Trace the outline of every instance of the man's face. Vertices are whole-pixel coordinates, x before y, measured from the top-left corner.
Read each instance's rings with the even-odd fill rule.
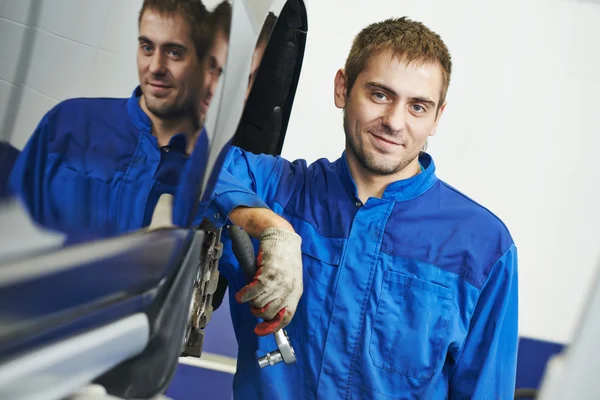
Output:
[[[251,70],[249,75],[248,84],[245,97],[245,103],[248,98],[255,80],[261,62],[263,57],[266,50],[266,43],[260,42],[257,46],[254,51],[251,63]]]
[[[413,63],[408,65],[402,60],[392,56],[390,52],[383,52],[372,56],[365,68],[358,76],[348,96],[346,96],[346,79],[344,70],[338,72],[335,83],[335,103],[338,108],[344,109],[344,126],[348,151],[353,153],[365,172],[374,176],[385,176],[397,174],[418,157],[429,136],[434,135],[445,105],[437,112],[443,82],[441,68],[435,64],[418,65]]]
[[[201,93],[200,106],[200,114],[201,120],[204,120],[209,107],[216,90],[219,78],[221,76],[226,62],[228,49],[228,43],[227,38],[222,29],[218,29],[214,37],[212,45],[207,55],[204,60],[204,64],[203,68],[204,72],[204,81]]]
[[[187,22],[179,13],[164,15],[150,9],[145,11],[141,19],[139,29],[139,46],[137,56],[137,64],[140,83],[147,110],[160,118],[169,119],[180,117],[192,111],[194,102],[194,96],[200,86],[201,76],[195,48]]]

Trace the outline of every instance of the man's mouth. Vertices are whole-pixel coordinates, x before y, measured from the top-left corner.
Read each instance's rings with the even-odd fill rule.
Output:
[[[210,102],[206,100],[204,100],[200,102],[200,111],[204,113],[206,113],[210,105]]]
[[[157,98],[164,98],[168,96],[173,88],[173,86],[160,82],[148,82],[149,94]]]
[[[399,146],[403,144],[380,135],[377,135],[371,132],[369,132],[377,141],[390,146]]]
[[[158,82],[151,82],[147,83],[154,89],[159,90],[166,90],[172,88],[172,86],[164,83]]]

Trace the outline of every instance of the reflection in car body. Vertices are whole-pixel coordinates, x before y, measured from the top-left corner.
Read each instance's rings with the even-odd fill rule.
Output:
[[[217,182],[223,154],[232,143],[256,152],[280,154],[303,58],[306,35],[306,12],[302,0],[274,0],[260,3],[232,1],[231,21],[223,73],[215,63],[217,78],[209,96],[207,90],[198,90],[195,94],[210,107],[196,109],[201,131],[172,198],[160,196],[145,223],[112,230],[76,229],[47,233],[44,226],[28,219],[29,211],[15,198],[3,198],[2,218],[8,215],[18,223],[31,225],[32,243],[18,250],[0,255],[0,398],[63,398],[92,382],[102,385],[112,395],[125,398],[148,398],[166,391],[181,355],[201,356],[203,332],[209,322],[213,306],[220,303],[219,294],[213,299],[217,286],[220,231],[207,220],[197,221],[198,203],[209,199]],[[158,98],[169,89],[160,82],[149,80]],[[35,248],[33,235],[48,238],[42,247]],[[174,145],[170,139],[160,147]]]

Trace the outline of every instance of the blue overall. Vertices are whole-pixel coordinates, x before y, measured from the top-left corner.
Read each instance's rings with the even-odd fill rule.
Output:
[[[505,225],[492,213],[436,177],[433,159],[424,152],[420,157],[422,172],[414,177],[389,184],[381,198],[369,198],[365,204],[361,204],[344,155],[335,162],[320,160],[309,166],[303,161],[289,162],[279,157],[251,154],[233,146],[225,161],[223,174],[235,177],[241,185],[256,192],[270,208],[290,222],[302,238],[304,292],[293,320],[286,328],[296,352],[297,363],[292,365],[282,363],[262,369],[257,365],[257,358],[277,348],[273,336],[258,337],[252,332],[258,321],[250,312],[248,304],[237,304],[233,295],[247,283],[232,253],[230,240],[224,235],[225,248],[219,271],[228,278],[232,319],[239,346],[237,369],[234,379],[234,396],[238,399],[511,399],[515,385],[518,316],[517,250]],[[213,206],[222,215],[228,215],[237,194],[218,187]]]
[[[185,153],[187,139],[183,133],[174,136],[168,145],[160,148],[152,130],[151,122],[140,106],[141,89],[137,87],[130,98],[80,98],[67,100],[58,104],[43,117],[16,162],[9,178],[10,192],[19,196],[35,221],[47,228],[65,232],[72,236],[112,236],[135,230],[149,225],[155,207],[161,194],[180,194],[174,201],[178,210],[173,217],[177,225],[189,225],[187,212],[192,212],[189,196],[181,196],[183,190],[193,190],[195,181],[179,186],[182,174],[191,179],[199,180],[202,176],[194,176],[205,170],[192,168]],[[254,204],[255,195],[250,192],[246,194],[230,186],[230,182],[219,181],[225,188],[236,193],[238,202],[243,205],[263,205],[262,201]],[[199,164],[207,157],[208,139],[204,130],[196,143],[194,156]],[[198,210],[194,223],[199,223],[202,211]]]

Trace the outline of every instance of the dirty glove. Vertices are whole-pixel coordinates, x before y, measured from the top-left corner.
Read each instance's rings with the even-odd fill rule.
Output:
[[[241,289],[236,295],[237,302],[242,303],[248,302],[254,315],[264,320],[255,327],[255,333],[260,336],[271,334],[288,325],[294,314],[303,291],[302,272],[301,238],[295,232],[280,228],[268,228],[259,233],[260,247],[257,262],[258,269],[252,282]]]

